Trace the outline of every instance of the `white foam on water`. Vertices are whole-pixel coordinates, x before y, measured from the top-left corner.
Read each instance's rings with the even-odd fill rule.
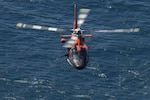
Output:
[[[128,72],[137,76],[138,74],[139,76],[139,72],[131,70],[128,70]]]
[[[98,74],[98,76],[102,78],[107,78],[107,76],[103,73]]]
[[[0,78],[0,81],[11,81],[8,79],[4,78]]]
[[[23,83],[25,84],[30,83],[28,81],[24,80],[14,80],[14,82],[19,83]]]
[[[84,98],[92,100],[92,97],[88,95],[73,95],[74,97],[79,98]]]
[[[109,97],[113,99],[115,98],[115,96],[106,92],[104,95],[104,96]],[[111,100],[110,98],[109,100]]]
[[[10,100],[18,100],[14,97],[5,97],[5,99]]]

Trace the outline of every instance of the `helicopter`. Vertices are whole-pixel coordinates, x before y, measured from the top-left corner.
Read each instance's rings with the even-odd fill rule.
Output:
[[[25,28],[41,30],[45,30],[50,31],[59,32],[60,34],[60,42],[63,43],[63,47],[67,49],[67,51],[65,55],[67,57],[67,61],[69,64],[70,65],[76,69],[80,70],[85,68],[89,60],[88,46],[86,45],[84,37],[92,37],[92,29],[89,34],[84,34],[82,33],[86,30],[82,30],[81,27],[82,26],[90,11],[90,9],[87,9],[83,8],[79,10],[78,21],[77,19],[76,8],[76,4],[74,4],[74,16],[73,29],[70,29],[71,33],[72,32],[70,35],[62,35],[61,33],[67,31],[66,29],[57,28],[45,26],[35,25],[28,24],[22,23],[18,23],[17,22],[16,27]],[[132,28],[130,29],[124,29],[106,30],[97,30],[93,32],[139,32],[140,29],[138,28]]]

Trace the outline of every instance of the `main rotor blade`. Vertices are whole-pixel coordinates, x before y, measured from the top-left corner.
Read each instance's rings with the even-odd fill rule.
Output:
[[[90,11],[90,9],[81,9],[79,11],[78,22],[77,23],[79,29],[84,22]]]
[[[77,41],[77,37],[70,37],[72,38],[68,40],[63,46],[65,48],[72,48],[74,46],[75,42],[76,39]]]
[[[117,33],[122,32],[129,32],[127,33],[132,32],[139,32],[140,30],[140,28],[133,28],[129,29],[121,29],[109,30],[98,30],[94,32],[117,32],[115,33],[119,32]]]
[[[58,32],[62,32],[66,30],[64,29],[56,28],[44,26],[36,25],[26,24],[22,23],[18,23],[17,22],[16,27],[25,28],[33,29],[42,30],[53,31]]]

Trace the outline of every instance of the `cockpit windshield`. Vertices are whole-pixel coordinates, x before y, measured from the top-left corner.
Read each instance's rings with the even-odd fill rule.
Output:
[[[72,57],[75,59],[85,59],[87,55],[87,53],[85,49],[81,49],[81,51],[79,52],[75,49],[73,49],[72,53]]]

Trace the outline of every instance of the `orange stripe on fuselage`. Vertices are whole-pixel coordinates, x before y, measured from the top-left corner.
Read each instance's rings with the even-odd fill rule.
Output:
[[[78,52],[82,51],[81,50],[81,48],[85,48],[88,53],[88,48],[86,44],[85,44],[82,36],[81,36],[79,37],[75,40],[75,44],[74,44],[77,49]],[[73,32],[71,36],[74,37],[75,35]]]
[[[81,40],[82,38],[82,36],[80,40],[79,38],[75,41],[75,45],[76,47],[78,52],[82,51],[81,50],[81,48],[85,48],[88,53],[88,48],[86,44]]]

